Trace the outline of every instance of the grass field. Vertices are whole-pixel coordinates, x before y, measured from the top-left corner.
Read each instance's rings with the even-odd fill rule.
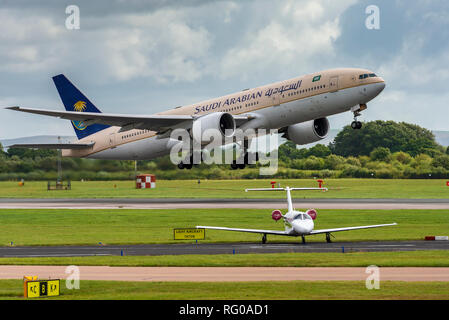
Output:
[[[186,209],[180,210],[156,209],[150,210],[116,209],[112,210],[100,209],[0,209],[0,246],[14,245],[79,245],[114,244],[173,243],[173,228],[195,227],[197,225],[211,225],[232,227],[283,230],[283,223],[271,220],[271,208],[266,210],[254,209]],[[316,229],[397,222],[398,226],[334,233],[337,241],[405,240],[422,239],[427,235],[445,235],[449,229],[449,210],[328,210],[319,210],[315,225]],[[260,241],[260,235],[247,233],[206,230],[206,242],[247,242]],[[269,242],[299,242],[300,239],[293,237],[269,236]],[[324,235],[308,236],[308,241],[324,241]]]
[[[0,182],[0,198],[7,198],[263,198],[284,198],[285,194],[281,192],[244,192],[244,188],[265,187],[271,187],[269,179],[261,180],[202,180],[200,184],[195,180],[158,180],[156,189],[135,189],[135,184],[131,181],[72,181],[72,190],[65,191],[59,190],[47,191],[47,183],[43,181],[27,181],[23,187],[18,186],[18,182]],[[329,192],[309,191],[294,193],[293,197],[298,198],[447,198],[449,194],[449,189],[446,185],[446,180],[436,179],[421,179],[417,180],[409,179],[325,179],[324,186],[329,188]],[[282,186],[299,187],[317,187],[318,183],[314,179],[292,180],[285,180],[273,179]]]
[[[104,266],[139,267],[238,267],[365,267],[369,265],[376,265],[380,267],[449,267],[449,250],[435,250],[433,251],[378,252],[326,253],[285,253],[263,254],[237,254],[203,255],[176,255],[154,256],[116,256],[62,257],[16,258],[0,258],[0,265],[53,265]]]
[[[48,298],[34,298],[47,300],[62,299],[72,300],[83,299],[144,299],[148,300],[152,299],[187,300],[195,299],[202,300],[214,299],[223,300],[274,300],[278,299],[287,300],[306,299],[304,300],[335,299],[363,300],[394,299],[445,299],[449,299],[449,282],[412,282],[382,281],[379,290],[367,290],[364,281],[322,281],[310,282],[302,281],[280,282],[266,282],[194,283],[196,284],[177,282],[128,282],[88,281],[81,281],[79,290],[69,290],[65,288],[64,281],[61,281],[61,296]],[[23,288],[21,280],[0,280],[0,299],[23,299]]]

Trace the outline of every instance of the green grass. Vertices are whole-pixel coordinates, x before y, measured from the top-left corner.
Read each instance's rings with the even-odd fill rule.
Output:
[[[449,267],[449,250],[434,250],[430,251],[379,252],[325,253],[289,253],[255,254],[237,254],[203,255],[175,255],[153,256],[115,256],[59,257],[21,258],[0,258],[0,265],[54,265],[103,266],[111,266],[134,267],[138,266],[149,267],[177,267],[181,266],[186,267],[365,267],[369,265],[376,265],[380,267]]]
[[[276,282],[231,282],[227,283],[221,282],[208,283],[158,282],[130,282],[88,281],[81,281],[79,290],[69,290],[65,288],[64,281],[61,281],[61,296],[48,298],[34,298],[47,300],[62,299],[72,300],[93,299],[144,299],[148,300],[153,299],[159,300],[166,299],[174,300],[183,299],[189,300],[193,299],[206,300],[210,299],[225,300],[268,300],[283,299],[287,300],[300,299],[308,300],[331,299],[365,300],[390,299],[449,299],[449,282],[414,282],[382,281],[379,290],[367,290],[364,281],[316,281],[312,282],[304,281]],[[23,289],[21,280],[0,280],[0,299],[23,299]]]
[[[90,209],[86,210],[76,209],[0,209],[0,245],[7,247],[12,241],[14,245],[81,245],[112,244],[177,243],[181,242],[173,240],[173,228],[195,227],[197,225],[203,225],[282,230],[283,226],[282,222],[276,222],[271,219],[271,209],[185,209],[181,210],[167,209],[142,210],[136,209]],[[314,229],[398,222],[398,226],[335,233],[336,239],[340,241],[405,240],[422,239],[427,235],[446,235],[449,229],[449,210],[328,210],[319,210]],[[202,242],[260,242],[260,235],[247,233],[206,230],[206,239]],[[268,236],[269,242],[300,242],[299,238],[280,236]],[[308,236],[308,241],[324,241],[324,235]]]
[[[72,190],[65,191],[59,190],[47,191],[47,181],[26,181],[25,186],[20,187],[17,182],[0,182],[0,198],[7,198],[285,198],[285,194],[281,192],[244,192],[244,188],[265,187],[270,187],[271,178],[256,180],[202,180],[200,184],[195,180],[158,180],[156,189],[136,189],[133,181],[88,181],[84,182],[72,181]],[[438,179],[325,179],[325,186],[329,188],[329,192],[309,191],[294,192],[294,198],[426,198],[438,198],[443,199],[449,197],[449,189],[446,185],[446,180]],[[312,179],[293,179],[289,180],[273,179],[277,182],[281,182],[281,186],[315,187],[319,184]]]

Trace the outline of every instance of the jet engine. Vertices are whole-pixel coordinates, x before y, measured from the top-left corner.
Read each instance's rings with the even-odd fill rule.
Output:
[[[307,144],[318,141],[323,139],[327,136],[329,129],[329,123],[326,117],[317,119],[293,125],[287,127],[286,134],[283,136],[296,144],[300,145]]]
[[[313,219],[311,220],[315,220],[317,216],[317,211],[314,209],[308,209],[310,210],[306,211],[306,215],[307,214]]]
[[[280,220],[283,216],[280,210],[274,210],[272,213],[272,219],[276,221]]]
[[[197,142],[204,144],[211,142],[213,140],[211,136],[215,136],[217,131],[221,137],[231,137],[234,135],[236,126],[234,117],[231,114],[222,112],[215,112],[200,117],[193,122],[191,134],[193,139]],[[216,130],[215,133],[210,131],[211,130]]]

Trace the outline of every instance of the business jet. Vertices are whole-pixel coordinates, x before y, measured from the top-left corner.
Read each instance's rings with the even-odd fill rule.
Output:
[[[62,74],[52,77],[66,111],[61,111],[13,106],[6,109],[70,120],[78,139],[75,143],[39,144],[17,144],[8,147],[19,147],[61,149],[63,156],[122,160],[148,160],[169,154],[173,147],[183,142],[170,136],[175,129],[184,129],[188,131],[190,139],[203,147],[210,142],[210,137],[205,137],[205,132],[210,129],[214,129],[224,138],[232,137],[237,129],[276,130],[284,137],[299,145],[315,142],[325,138],[329,130],[328,116],[350,111],[354,117],[351,127],[359,130],[363,124],[357,119],[367,107],[367,103],[377,96],[385,87],[385,81],[373,72],[365,69],[342,68],[322,71],[250,89],[220,97],[150,115],[120,114],[101,113],[97,107]],[[242,164],[231,163],[231,169],[243,169],[248,162],[247,154],[252,138],[245,138],[241,142],[244,160]],[[178,164],[179,169],[192,168],[192,152]]]
[[[302,236],[302,243],[306,244],[305,236],[320,234],[326,234],[326,240],[329,244],[331,241],[331,233],[344,231],[383,227],[397,225],[397,223],[350,227],[323,229],[315,230],[313,221],[317,218],[317,214],[316,210],[312,209],[303,212],[295,210],[292,203],[291,194],[291,190],[320,190],[327,191],[327,188],[287,188],[267,188],[247,189],[244,191],[286,191],[288,207],[287,212],[283,215],[280,210],[274,210],[272,213],[272,219],[277,221],[283,218],[285,230],[283,231],[256,229],[248,229],[206,226],[195,226],[199,229],[209,229],[240,232],[255,233],[262,234],[262,243],[265,244],[267,240],[267,234],[287,236]]]

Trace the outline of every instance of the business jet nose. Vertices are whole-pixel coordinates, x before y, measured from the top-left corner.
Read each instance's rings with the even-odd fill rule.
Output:
[[[313,229],[313,222],[312,222],[308,220],[307,221],[295,222],[292,223],[292,226],[294,230],[297,234],[306,234],[310,233]]]

